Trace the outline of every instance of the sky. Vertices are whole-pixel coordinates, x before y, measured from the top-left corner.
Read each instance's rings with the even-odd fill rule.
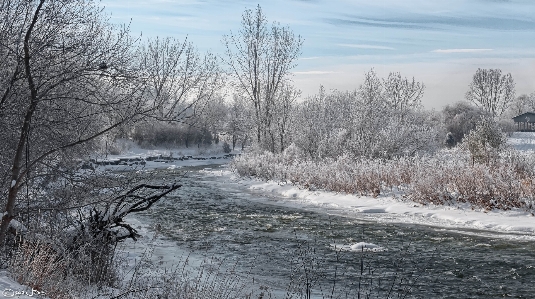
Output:
[[[302,91],[303,97],[317,93],[321,84],[328,90],[354,90],[362,83],[364,75],[373,67],[380,77],[386,77],[391,72],[399,72],[404,76],[424,83],[426,87],[422,102],[425,108],[439,110],[446,105],[463,100],[473,76],[478,68],[500,68],[504,74],[511,73],[516,84],[517,95],[535,93],[535,0],[327,0],[271,0],[267,1],[223,0],[101,0],[101,4],[110,16],[110,21],[117,24],[130,23],[132,34],[141,34],[145,38],[172,36],[183,41],[186,37],[201,53],[208,51],[217,54],[225,54],[221,36],[240,30],[241,16],[245,9],[253,9],[260,5],[269,22],[277,22],[289,28],[304,39],[301,56],[292,70],[294,85]]]

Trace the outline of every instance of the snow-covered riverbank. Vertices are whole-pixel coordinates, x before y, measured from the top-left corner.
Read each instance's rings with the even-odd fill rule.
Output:
[[[128,171],[133,170],[174,169],[183,167],[221,164],[228,163],[231,158],[239,153],[226,154],[219,150],[214,149],[210,150],[206,149],[142,149],[138,147],[133,147],[121,154],[101,156],[95,156],[90,158],[91,162],[84,165],[84,168],[96,168],[96,170]]]
[[[317,190],[313,191],[289,184],[271,181],[266,182],[256,179],[240,177],[228,169],[217,169],[205,170],[206,175],[218,176],[222,184],[235,184],[250,190],[283,197],[287,199],[286,204],[302,207],[313,207],[322,209],[330,213],[364,218],[384,222],[402,223],[428,225],[439,227],[450,230],[460,229],[464,233],[470,233],[470,230],[482,230],[476,233],[482,235],[488,234],[516,239],[535,240],[535,216],[528,212],[520,210],[501,211],[497,210],[488,211],[480,210],[473,210],[467,205],[449,206],[423,205],[391,196],[380,196],[376,198],[369,196],[362,196]]]
[[[149,150],[134,148],[123,154],[119,155],[109,155],[107,159],[112,160],[154,157],[154,156],[175,157],[190,156],[196,159],[164,161],[166,160],[147,161],[145,165],[112,165],[100,166],[99,169],[118,170],[127,171],[137,169],[151,170],[156,169],[174,169],[191,166],[207,166],[206,174],[219,176],[221,184],[236,184],[246,189],[287,198],[286,204],[302,207],[317,207],[333,213],[387,222],[428,225],[450,229],[462,229],[465,234],[471,230],[481,230],[478,235],[485,231],[493,235],[522,239],[535,239],[535,217],[529,212],[519,209],[515,209],[507,211],[496,210],[486,211],[482,209],[474,210],[467,204],[459,204],[455,206],[423,205],[397,197],[389,196],[380,196],[376,198],[369,196],[362,196],[317,190],[310,190],[287,183],[271,181],[267,182],[252,178],[239,177],[224,166],[231,160],[222,153],[203,152],[200,156],[196,149],[185,150],[181,149],[169,150],[161,149]]]
[[[45,293],[38,290],[36,290],[31,287],[22,285],[17,282],[11,278],[9,273],[4,270],[0,270],[0,298],[8,298],[10,297],[22,299],[39,298],[48,298]]]

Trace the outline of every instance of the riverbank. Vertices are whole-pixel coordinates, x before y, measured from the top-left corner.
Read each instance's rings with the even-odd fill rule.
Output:
[[[228,153],[224,153],[222,147],[215,146],[200,148],[157,148],[149,149],[141,148],[132,143],[120,153],[103,155],[92,155],[88,160],[81,162],[81,168],[86,170],[107,171],[130,171],[145,170],[168,169],[173,169],[206,165],[215,165],[226,164],[233,158],[241,154],[239,150]]]
[[[395,195],[364,196],[320,190],[313,190],[287,182],[267,181],[249,177],[241,177],[224,165],[222,169],[215,169],[203,170],[208,175],[217,176],[221,184],[233,184],[253,192],[283,197],[287,200],[283,204],[304,208],[313,208],[334,214],[367,219],[381,222],[415,224],[441,227],[447,230],[458,230],[463,233],[476,233],[470,230],[481,230],[476,234],[522,240],[535,240],[535,218],[530,212],[520,209],[512,209],[507,211],[497,210],[472,209],[468,203],[459,203],[453,206],[436,205],[432,204],[422,205]]]
[[[303,254],[299,248],[306,250],[305,241],[317,251],[316,255],[308,256],[324,262],[321,271],[332,273],[337,249],[344,262],[337,266],[342,275],[336,286],[351,289],[351,282],[359,278],[359,272],[351,267],[359,263],[360,251],[345,251],[344,248],[369,243],[384,247],[384,251],[366,251],[366,263],[371,263],[376,276],[387,281],[393,270],[390,265],[407,259],[403,275],[423,274],[422,280],[414,294],[424,294],[431,299],[447,295],[457,296],[467,290],[480,290],[473,298],[487,298],[510,293],[527,294],[531,289],[528,284],[519,284],[519,280],[529,280],[533,268],[532,247],[534,236],[527,231],[501,230],[497,228],[479,228],[471,224],[443,220],[444,207],[412,206],[400,198],[380,195],[376,198],[316,190],[312,191],[287,184],[238,177],[225,165],[216,165],[208,158],[195,163],[208,163],[203,166],[183,168],[189,174],[182,178],[184,186],[180,193],[164,198],[143,214],[128,216],[126,220],[144,236],[136,242],[126,241],[119,249],[119,255],[126,259],[125,283],[136,272],[141,282],[147,280],[159,287],[161,282],[154,280],[167,267],[183,269],[181,262],[188,258],[189,277],[195,281],[202,269],[212,269],[214,266],[201,267],[204,258],[221,260],[222,284],[227,277],[236,277],[235,273],[225,276],[226,271],[237,271],[239,281],[250,284],[253,276],[257,286],[268,286],[277,295],[273,298],[281,298],[293,272],[301,268],[290,263]],[[181,173],[181,169],[159,168],[151,174],[151,180],[169,179]],[[409,267],[414,264],[423,268],[428,260],[433,265],[427,270]],[[500,285],[506,282],[513,291],[501,290]],[[323,280],[324,286],[330,286],[332,275]],[[510,275],[496,274],[508,272],[512,267],[517,271]],[[132,271],[136,265],[143,267],[141,272]],[[473,211],[468,214],[487,215],[488,213]],[[110,294],[119,295],[120,290],[110,290]],[[172,289],[172,285],[166,283],[163,289]],[[329,244],[341,245],[335,250]],[[494,215],[503,219],[508,215]],[[436,250],[442,253],[438,256],[434,255]],[[375,292],[382,289],[374,286]]]
[[[331,213],[359,217],[384,222],[428,225],[450,229],[475,230],[482,230],[494,235],[504,234],[506,238],[535,240],[535,218],[531,212],[520,208],[514,208],[506,211],[495,209],[475,208],[469,203],[457,202],[453,205],[422,204],[404,198],[400,192],[392,192],[375,196],[366,196],[321,190],[281,181],[273,180],[265,181],[257,178],[240,176],[227,165],[233,160],[217,149],[205,149],[200,152],[196,149],[143,149],[134,147],[124,153],[117,155],[108,155],[107,160],[141,159],[145,160],[149,157],[159,156],[177,158],[172,160],[158,160],[148,161],[143,165],[113,165],[99,166],[97,170],[127,171],[140,170],[166,169],[170,170],[193,166],[206,166],[211,168],[203,171],[208,175],[218,176],[221,184],[233,184],[252,191],[267,194],[273,194],[287,199],[287,204],[299,207],[312,207],[322,209]],[[196,157],[185,160],[177,159],[184,156]],[[240,151],[231,153],[239,156]]]

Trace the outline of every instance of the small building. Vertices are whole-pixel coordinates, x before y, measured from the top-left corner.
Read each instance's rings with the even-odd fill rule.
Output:
[[[513,118],[513,119],[516,124],[518,133],[519,132],[535,132],[535,113],[531,112],[527,112],[525,113],[517,116]]]

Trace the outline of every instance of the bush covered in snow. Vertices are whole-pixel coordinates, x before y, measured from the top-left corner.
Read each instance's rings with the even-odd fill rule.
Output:
[[[475,106],[466,101],[461,101],[450,105],[446,105],[443,109],[442,112],[445,128],[447,132],[451,133],[453,140],[454,140],[453,145],[462,142],[465,136],[476,127],[476,125],[481,118],[493,118],[490,114],[482,109]]]
[[[380,194],[400,192],[404,198],[424,204],[451,205],[462,203],[467,203],[474,207],[488,210],[495,209],[507,210],[513,208],[520,208],[534,211],[535,199],[535,159],[512,150],[505,151],[490,163],[472,163],[470,152],[462,149],[442,150],[435,155],[427,155],[386,159],[354,158],[348,155],[320,160],[307,159],[302,156],[291,155],[285,151],[281,155],[268,152],[250,152],[235,159],[232,163],[233,168],[240,176],[252,176],[267,180],[273,180],[291,183],[308,188],[320,188],[330,191],[376,196]]]
[[[435,150],[441,146],[442,133],[440,116],[432,112],[426,112],[419,109],[419,98],[414,99],[413,104],[400,106],[389,92],[387,83],[380,80],[372,70],[366,74],[366,81],[358,90],[345,92],[337,91],[330,93],[320,90],[319,94],[307,99],[296,107],[292,135],[294,144],[300,148],[312,159],[335,158],[344,155],[350,155],[354,157],[390,158],[398,156],[411,155]]]
[[[474,130],[471,131],[464,139],[463,145],[470,153],[474,162],[484,163],[488,163],[498,158],[498,154],[503,150],[506,143],[506,137],[497,123],[492,120],[486,119],[481,119],[477,124]]]

